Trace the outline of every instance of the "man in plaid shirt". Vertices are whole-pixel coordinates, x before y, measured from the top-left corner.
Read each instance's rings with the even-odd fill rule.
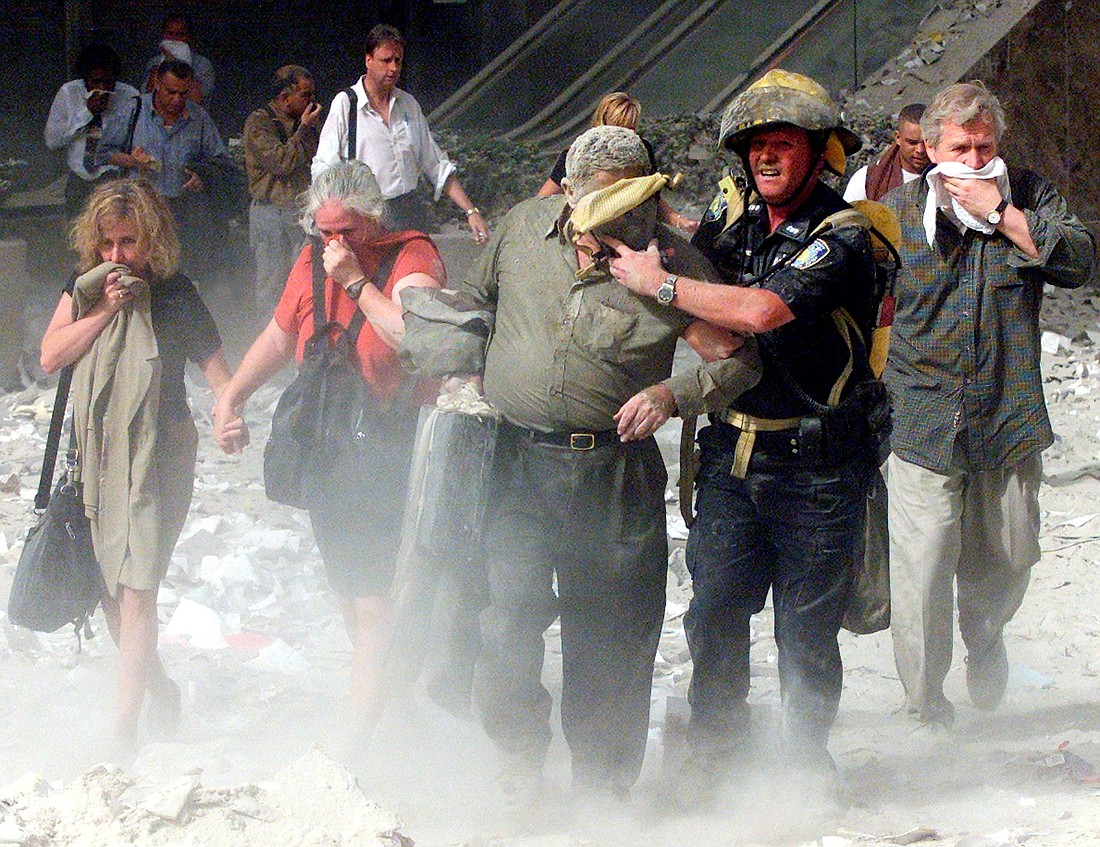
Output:
[[[1048,180],[1028,170],[1007,167],[998,154],[1005,121],[1001,105],[981,82],[953,84],[938,94],[922,116],[921,125],[933,168],[883,199],[901,220],[903,269],[897,288],[897,305],[886,377],[894,405],[893,453],[888,462],[893,651],[911,715],[923,723],[950,726],[955,712],[942,690],[952,657],[954,582],[958,585],[959,628],[967,650],[966,681],[975,707],[994,710],[1003,698],[1009,668],[1002,631],[1022,602],[1032,566],[1040,559],[1038,491],[1041,475],[1041,451],[1054,441],[1041,387],[1039,314],[1045,283],[1068,288],[1082,286],[1093,272],[1094,240]]]

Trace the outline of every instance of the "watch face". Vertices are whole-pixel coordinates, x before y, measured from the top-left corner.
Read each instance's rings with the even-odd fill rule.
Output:
[[[993,225],[997,225],[1001,220],[1002,214],[998,211],[993,209],[987,216],[987,220],[989,224]]]
[[[656,298],[657,302],[663,305],[670,305],[675,296],[675,286],[665,281],[658,289],[656,293]]]

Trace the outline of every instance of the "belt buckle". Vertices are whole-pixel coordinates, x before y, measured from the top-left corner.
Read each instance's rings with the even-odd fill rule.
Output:
[[[571,433],[569,439],[569,446],[572,451],[589,451],[595,448],[595,435],[592,433]]]

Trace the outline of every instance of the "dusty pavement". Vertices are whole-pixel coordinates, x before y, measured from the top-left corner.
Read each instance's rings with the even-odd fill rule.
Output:
[[[557,738],[547,773],[557,792],[550,799],[551,821],[526,835],[502,813],[493,790],[494,759],[479,728],[416,697],[392,708],[372,750],[359,759],[350,756],[346,737],[347,643],[303,514],[268,502],[261,491],[259,446],[233,459],[216,452],[209,438],[210,396],[191,383],[203,441],[192,513],[161,595],[162,648],[169,672],[185,690],[184,720],[176,740],[149,743],[122,770],[89,768],[111,757],[107,734],[116,655],[99,614],[80,654],[69,631],[41,636],[0,623],[0,844],[396,844],[409,837],[418,845],[633,845],[866,844],[901,843],[922,833],[944,844],[1090,845],[1100,843],[1100,784],[1085,784],[1055,757],[1060,747],[1100,766],[1100,628],[1094,567],[1100,551],[1097,487],[1100,474],[1100,299],[1087,292],[1053,292],[1044,311],[1046,391],[1059,440],[1047,453],[1043,493],[1043,555],[1022,610],[1006,631],[1012,672],[1004,706],[994,715],[975,711],[966,698],[960,644],[946,690],[960,711],[954,731],[928,734],[897,713],[901,690],[893,669],[888,634],[842,638],[846,684],[832,747],[853,804],[838,817],[822,818],[777,799],[767,786],[741,785],[707,815],[684,814],[669,799],[690,664],[683,641],[682,614],[687,602],[674,502],[668,504],[673,545],[666,630],[655,671],[653,725],[645,772],[628,807],[570,804],[565,749]],[[0,398],[0,599],[6,598],[30,510],[51,393],[32,389]],[[754,620],[752,707],[762,730],[774,719],[778,698],[770,609]],[[262,444],[277,388],[264,388],[248,410],[257,445]],[[352,768],[369,803],[356,791],[342,765],[311,751],[316,746]],[[547,680],[556,678],[558,642],[547,638]],[[673,465],[675,427],[659,434]]]
[[[355,756],[348,742],[347,673],[350,651],[303,514],[267,502],[260,486],[260,450],[278,389],[262,389],[249,408],[255,446],[240,458],[226,458],[209,441],[210,395],[190,384],[203,438],[192,514],[160,598],[162,650],[169,673],[185,690],[184,720],[176,740],[148,742],[135,761],[113,767],[107,734],[116,657],[99,614],[93,623],[97,634],[78,654],[70,632],[41,636],[11,627],[0,613],[0,845],[217,845],[392,844],[542,847],[819,844],[823,847],[922,843],[969,847],[1022,844],[1057,847],[1100,844],[1100,783],[1089,781],[1088,762],[1100,767],[1100,607],[1095,579],[1100,543],[1100,295],[1049,291],[1044,312],[1046,394],[1058,441],[1044,456],[1042,557],[1021,610],[1005,632],[1012,670],[1004,705],[993,715],[975,710],[966,699],[961,642],[946,687],[959,715],[952,732],[928,733],[904,718],[888,635],[842,636],[846,684],[831,747],[851,799],[849,809],[828,818],[777,797],[774,784],[750,783],[730,789],[710,814],[686,814],[671,801],[689,668],[681,618],[689,598],[676,505],[669,497],[670,561],[666,630],[655,669],[651,740],[642,777],[627,807],[571,803],[565,745],[556,737],[547,773],[552,787],[542,825],[530,833],[502,811],[494,792],[495,759],[476,724],[444,713],[419,694],[392,707],[371,751]],[[0,600],[5,600],[31,509],[51,393],[30,390],[0,398]],[[906,55],[883,72],[880,88],[900,104],[949,75],[953,51],[970,55],[987,19],[1027,0],[960,2],[944,9],[974,8],[940,27],[945,54],[930,48],[929,63],[905,68]],[[763,736],[776,717],[778,690],[770,608],[754,619],[752,707]],[[553,691],[560,673],[559,644],[552,631],[547,638],[547,684]],[[674,480],[677,426],[658,433]]]

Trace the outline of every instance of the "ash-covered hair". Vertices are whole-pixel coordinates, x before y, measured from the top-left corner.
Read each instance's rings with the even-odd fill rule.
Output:
[[[71,228],[69,237],[71,247],[78,255],[77,269],[83,273],[99,265],[103,260],[100,250],[103,226],[119,220],[130,220],[137,231],[138,246],[148,257],[149,269],[156,278],[162,279],[171,276],[179,267],[180,247],[175,222],[166,202],[146,180],[125,178],[112,180],[101,185],[93,191]]]
[[[1005,128],[1005,115],[999,100],[979,79],[968,82],[953,84],[939,92],[925,110],[920,122],[923,137],[927,145],[934,147],[939,143],[942,133],[942,127],[949,122],[963,127],[976,120],[990,123],[993,128],[995,140],[1000,141]]]
[[[589,129],[575,140],[570,147],[566,157],[566,174],[574,200],[587,193],[589,184],[596,173],[603,171],[622,172],[631,177],[645,176],[651,172],[651,165],[649,155],[640,137],[633,130],[616,126],[598,126]]]
[[[380,221],[384,211],[384,201],[377,181],[370,167],[357,159],[338,163],[327,169],[314,179],[310,187],[298,197],[302,210],[300,221],[302,226],[309,234],[317,234],[314,217],[317,210],[330,203],[336,203],[348,210]]]

